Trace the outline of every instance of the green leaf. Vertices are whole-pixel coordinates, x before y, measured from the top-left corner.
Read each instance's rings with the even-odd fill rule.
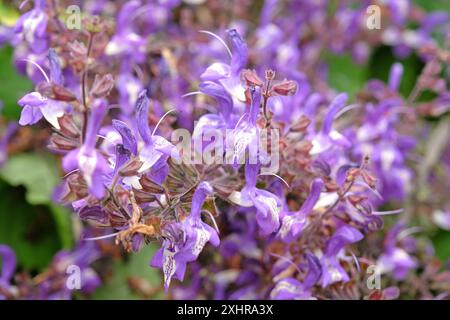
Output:
[[[60,248],[60,244],[55,230],[55,226],[51,216],[46,206],[32,206],[25,201],[24,196],[25,190],[22,188],[13,188],[0,180],[0,243],[6,244],[12,247],[17,256],[19,266],[28,270],[34,270],[39,271],[46,267],[51,260],[53,256]]]
[[[26,153],[11,156],[0,171],[0,176],[7,182],[13,186],[24,186],[26,189],[26,199],[29,204],[40,205],[48,205],[48,210],[53,218],[56,225],[56,230],[63,248],[68,249],[72,248],[73,244],[72,215],[69,211],[62,207],[53,203],[51,200],[52,193],[59,180],[57,173],[56,161],[51,155],[38,153]]]
[[[450,11],[450,2],[447,0],[432,0],[434,1],[426,0],[413,0],[414,4],[424,9],[429,12],[436,11]]]
[[[414,53],[401,60],[397,59],[392,52],[391,47],[383,46],[376,49],[373,53],[370,59],[369,64],[368,77],[371,79],[378,79],[387,83],[391,66],[396,62],[402,63],[404,71],[400,85],[400,92],[404,97],[408,97],[414,86],[417,78],[423,67],[423,62]]]
[[[449,260],[450,260],[450,232],[448,231],[440,230],[438,233],[433,236],[432,241],[433,242],[436,253],[436,255],[441,261],[445,262]]]
[[[11,120],[15,120],[19,119],[21,110],[17,103],[20,98],[30,91],[33,86],[31,82],[26,77],[19,75],[15,69],[13,62],[13,49],[9,46],[0,49],[0,100],[2,101],[3,105],[2,115]]]
[[[51,195],[59,180],[57,173],[58,172],[55,159],[52,155],[37,153],[24,153],[22,154],[14,155],[8,159],[4,166],[0,171],[0,176],[11,185],[16,186],[22,185],[26,187],[27,190],[26,197],[27,202],[31,204],[48,204],[50,201]]]
[[[329,82],[330,86],[340,92],[345,92],[349,94],[350,98],[353,98],[358,91],[362,88],[367,78],[367,71],[364,65],[359,65],[355,63],[350,55],[340,55],[326,54],[325,59],[329,69]]]
[[[69,249],[73,248],[74,244],[74,239],[72,223],[72,213],[65,208],[61,206],[52,203],[48,206],[55,222],[60,241],[64,249]]]
[[[150,245],[145,247],[139,252],[130,254],[128,261],[124,262],[116,262],[113,266],[113,274],[112,278],[96,291],[92,298],[97,299],[128,300],[143,299],[131,291],[128,285],[127,280],[129,276],[139,277],[149,282],[150,285],[154,285],[156,287],[161,285],[162,278],[159,271],[149,266],[149,262],[153,256],[156,248]]]

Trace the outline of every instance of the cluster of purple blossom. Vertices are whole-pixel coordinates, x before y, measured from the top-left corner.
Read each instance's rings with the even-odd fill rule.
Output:
[[[256,299],[327,299],[350,298],[391,299],[399,297],[441,298],[450,292],[450,271],[436,261],[431,243],[425,238],[415,238],[417,220],[428,216],[429,225],[450,229],[450,204],[442,191],[425,195],[414,187],[417,181],[449,189],[450,169],[448,135],[433,156],[427,156],[432,150],[424,144],[434,132],[424,117],[440,117],[450,110],[450,92],[442,71],[449,62],[450,27],[448,13],[426,13],[407,0],[377,2],[382,9],[383,29],[367,30],[365,19],[370,1],[339,1],[330,15],[329,1],[267,1],[258,9],[251,1],[223,2],[214,0],[200,1],[82,1],[81,29],[68,29],[64,9],[74,1],[24,1],[21,16],[13,27],[0,26],[0,42],[13,45],[17,68],[34,82],[36,89],[19,99],[21,127],[45,122],[54,131],[48,139],[48,148],[60,157],[63,177],[54,194],[55,201],[70,207],[89,229],[89,236],[83,237],[73,251],[59,253],[46,271],[32,280],[24,275],[14,278],[15,254],[6,246],[0,246],[3,265],[0,281],[0,298],[70,298],[73,294],[65,285],[67,265],[78,265],[82,269],[83,293],[93,292],[102,282],[90,264],[103,254],[95,244],[112,238],[128,252],[139,252],[145,245],[159,244],[149,265],[162,270],[164,286],[173,298]],[[393,63],[387,83],[371,79],[354,98],[329,88],[324,53],[351,54],[359,64],[366,61],[376,46],[391,46],[399,60],[414,51],[425,65],[409,98],[398,93],[404,69],[401,63]],[[246,159],[246,152],[259,141],[262,129],[276,129],[279,133],[279,172],[264,174],[264,163],[224,164],[191,164],[179,160],[184,156],[170,136],[178,127],[192,131],[192,139],[202,138],[208,131],[234,131],[233,149],[236,157]],[[373,288],[366,282],[370,266],[377,266],[375,276],[383,276],[383,288]],[[3,155],[17,126],[13,124],[1,141]],[[383,215],[394,215],[397,222],[385,233]],[[425,102],[418,99],[424,91],[434,92],[434,98]],[[171,279],[183,280],[188,269],[189,278],[184,285],[173,283]],[[444,36],[444,46],[434,39]],[[417,29],[408,28],[412,22],[419,24]]]

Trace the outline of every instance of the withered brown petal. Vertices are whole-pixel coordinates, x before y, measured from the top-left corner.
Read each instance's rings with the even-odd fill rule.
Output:
[[[160,194],[164,193],[164,188],[160,185],[154,182],[144,175],[144,176],[141,177],[139,181],[143,189],[144,190],[150,193],[156,194]]]

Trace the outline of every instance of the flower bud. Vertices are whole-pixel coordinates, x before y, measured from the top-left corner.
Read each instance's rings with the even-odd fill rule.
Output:
[[[311,122],[310,118],[309,120],[305,115],[302,115],[293,125],[290,129],[291,131],[296,132],[305,132]]]
[[[271,90],[276,93],[280,95],[287,96],[295,94],[297,90],[297,84],[295,81],[289,80],[283,80],[283,81],[279,83],[272,86]]]
[[[76,139],[80,136],[80,131],[79,129],[73,120],[72,116],[66,114],[58,118],[58,122],[60,126],[60,132],[64,134],[65,136]]]
[[[107,74],[102,76],[96,75],[90,93],[94,98],[98,98],[105,97],[109,94],[114,85],[114,80],[111,74]]]
[[[54,134],[50,139],[49,148],[55,151],[69,151],[77,148],[79,145],[78,141],[75,141],[71,139],[62,136],[58,134]]]
[[[275,71],[274,71],[270,69],[269,69],[265,71],[265,76],[266,80],[270,81],[274,79],[275,77]]]
[[[263,82],[257,75],[255,70],[254,70],[247,69],[242,71],[242,76],[243,78],[246,82],[247,86],[260,86],[260,88],[263,84]]]
[[[43,96],[47,98],[55,100],[60,101],[70,102],[76,100],[76,97],[73,95],[74,94],[65,88],[57,84],[48,82],[42,82],[37,85],[36,90]]]

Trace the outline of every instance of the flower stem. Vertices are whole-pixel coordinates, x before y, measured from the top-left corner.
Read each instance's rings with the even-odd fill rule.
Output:
[[[87,59],[85,68],[82,75],[81,84],[82,94],[83,108],[84,106],[83,115],[83,132],[82,137],[83,141],[84,141],[86,134],[88,118],[87,93],[86,95],[87,76],[89,68],[89,59],[92,48],[93,41],[94,35],[90,33],[88,33],[88,46],[87,50],[86,59]]]

